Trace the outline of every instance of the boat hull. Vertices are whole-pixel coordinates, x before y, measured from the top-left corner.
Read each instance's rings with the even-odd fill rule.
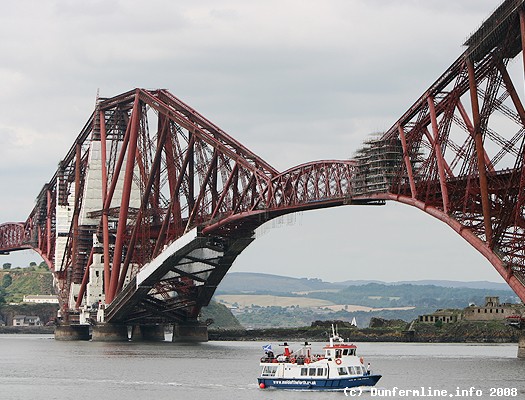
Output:
[[[349,388],[361,386],[373,386],[378,382],[382,375],[364,375],[355,377],[328,379],[318,379],[288,378],[258,378],[258,383],[261,388],[299,389],[308,390],[344,390],[345,388]]]

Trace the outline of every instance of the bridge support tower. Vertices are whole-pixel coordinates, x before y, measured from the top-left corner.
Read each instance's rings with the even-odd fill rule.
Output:
[[[81,340],[86,341],[90,340],[89,325],[77,325],[61,324],[56,326],[55,327],[54,336],[55,340],[64,341],[70,341]]]
[[[164,325],[134,325],[133,328],[131,338],[132,341],[165,341]]]
[[[525,359],[525,330],[521,329],[518,343],[518,350],[517,357],[520,358]]]
[[[173,329],[173,335],[172,342],[208,342],[208,332],[207,325],[198,321],[192,321],[181,322],[174,324]]]
[[[107,342],[115,342],[128,341],[128,330],[127,326],[122,324],[103,323],[99,323],[93,326],[92,331],[92,341]]]

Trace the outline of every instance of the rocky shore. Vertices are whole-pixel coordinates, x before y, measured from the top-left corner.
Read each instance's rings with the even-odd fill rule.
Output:
[[[0,326],[0,334],[54,334],[54,326]]]
[[[410,342],[433,343],[518,343],[520,331],[502,323],[486,322],[459,322],[438,327],[431,324],[416,323],[412,324],[403,323],[403,325],[363,328],[338,328],[340,336],[353,342]],[[329,328],[323,327],[305,327],[301,328],[277,328],[242,330],[219,330],[209,329],[209,340],[238,341],[261,341],[265,340],[282,341],[326,341],[329,334]]]
[[[431,343],[518,343],[520,331],[500,322],[471,322],[463,321],[452,324],[445,324],[441,326],[436,326],[432,324],[416,323],[408,324],[402,321],[396,320],[366,328],[338,326],[339,335],[351,342],[408,342]],[[318,326],[291,328],[237,329],[215,329],[210,325],[208,333],[210,341],[311,341],[324,342],[329,338],[330,326]],[[29,327],[7,326],[0,326],[0,334],[54,334],[54,326],[35,326]]]

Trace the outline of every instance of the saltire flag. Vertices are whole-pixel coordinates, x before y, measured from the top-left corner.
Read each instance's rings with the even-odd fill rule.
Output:
[[[272,351],[272,347],[271,344],[266,344],[268,345],[263,345],[262,347],[264,351],[264,352],[268,353],[266,352]]]

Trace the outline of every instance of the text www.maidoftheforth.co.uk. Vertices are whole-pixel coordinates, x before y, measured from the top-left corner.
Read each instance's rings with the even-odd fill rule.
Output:
[[[385,398],[392,397],[405,397],[409,398],[428,397],[447,397],[452,398],[471,397],[469,398],[482,397],[488,394],[488,397],[503,397],[507,398],[511,397],[515,397],[519,394],[517,388],[496,387],[483,390],[472,387],[466,389],[457,387],[453,390],[439,389],[435,389],[431,387],[422,387],[415,389],[402,389],[394,386],[392,389],[376,388],[368,388],[365,393],[369,393],[371,397],[381,397]],[[345,396],[350,397],[360,397],[364,392],[363,388],[358,387],[356,388],[345,388],[344,391]]]

